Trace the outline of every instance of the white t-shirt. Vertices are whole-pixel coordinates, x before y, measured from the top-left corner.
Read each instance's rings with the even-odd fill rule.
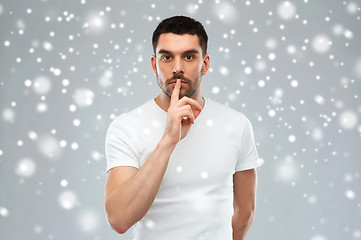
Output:
[[[233,173],[261,166],[255,145],[252,127],[249,121],[243,114],[207,98],[206,104],[185,138],[178,143],[171,155],[168,166],[156,197],[151,207],[145,216],[134,227],[134,240],[196,240],[200,239],[215,240],[232,240],[231,220],[233,215]],[[105,147],[107,162],[107,171],[117,166],[132,166],[139,169],[153,152],[163,135],[166,123],[167,113],[158,106],[153,99],[136,109],[115,118],[110,125],[107,133]]]

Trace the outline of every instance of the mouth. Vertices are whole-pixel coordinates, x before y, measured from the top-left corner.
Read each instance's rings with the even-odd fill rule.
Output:
[[[185,81],[181,81],[180,87],[183,88],[187,86],[189,84]],[[169,84],[170,87],[174,88],[176,84],[176,81],[171,81]]]
[[[177,80],[174,80],[169,83],[170,84],[175,84]],[[187,84],[187,82],[183,80],[181,80],[181,84]]]

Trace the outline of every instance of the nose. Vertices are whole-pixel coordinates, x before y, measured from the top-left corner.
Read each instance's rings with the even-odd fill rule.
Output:
[[[176,73],[180,74],[184,74],[184,71],[182,61],[179,59],[178,59],[174,61],[173,72],[173,74],[177,74]]]

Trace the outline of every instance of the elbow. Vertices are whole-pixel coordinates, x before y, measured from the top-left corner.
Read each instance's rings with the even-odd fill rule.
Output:
[[[136,213],[131,206],[125,207],[121,206],[122,204],[117,205],[116,208],[110,201],[108,197],[105,202],[105,211],[106,209],[108,223],[113,230],[120,234],[123,234],[127,232],[134,224],[140,220],[140,219],[136,217]]]
[[[255,208],[253,207],[247,212],[246,216],[247,222],[251,222],[252,223],[254,219],[255,215]]]
[[[130,226],[123,222],[118,220],[113,217],[109,217],[108,215],[108,222],[112,229],[117,232],[117,233],[122,234],[126,233],[130,227]]]
[[[251,209],[245,213],[244,216],[243,220],[246,225],[248,226],[252,225],[255,215],[255,210],[253,209]]]
[[[239,212],[235,212],[235,213],[232,219],[232,226],[234,229],[238,229],[241,231],[245,229],[248,229],[252,224],[255,216],[255,212],[254,209],[250,209],[247,211]]]
[[[239,217],[237,216],[233,216],[232,221],[233,239],[236,240],[244,240],[245,237],[252,224],[254,216],[254,214],[249,214],[251,215]]]
[[[107,214],[107,221],[110,227],[115,231],[120,234],[122,234],[126,233],[131,226],[127,222],[125,217],[124,219],[124,213],[122,210],[118,209],[114,209],[109,198],[106,198],[105,201],[105,210]]]
[[[254,219],[255,215],[256,205],[254,201],[247,206],[241,207],[235,207],[234,210],[234,217],[240,221],[247,223],[252,223]]]

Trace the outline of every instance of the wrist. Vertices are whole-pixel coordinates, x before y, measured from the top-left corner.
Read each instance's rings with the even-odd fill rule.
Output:
[[[173,151],[173,149],[174,149],[178,142],[175,142],[168,137],[164,135],[160,141],[158,145],[159,147]]]

